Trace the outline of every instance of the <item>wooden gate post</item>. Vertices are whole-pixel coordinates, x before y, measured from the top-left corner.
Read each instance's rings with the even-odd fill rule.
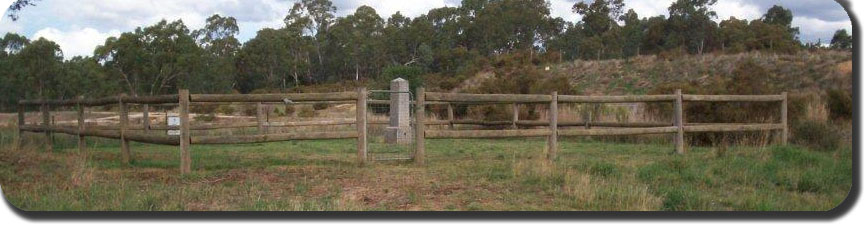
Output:
[[[23,139],[22,134],[23,136],[22,127],[27,124],[25,124],[25,114],[24,105],[19,103],[18,106],[18,113],[17,134],[15,146],[16,150],[20,150],[23,143]]]
[[[189,129],[190,128],[189,111],[189,105],[190,97],[188,89],[180,89],[179,92],[180,128],[180,170],[181,174],[189,174],[191,171],[191,162],[190,147],[191,141]]]
[[[83,96],[78,98],[79,102],[77,105],[78,127],[78,144],[79,154],[86,154],[86,144],[84,135],[82,134],[85,130],[85,116],[84,112],[85,112],[84,106],[81,102],[84,100]]]
[[[783,145],[787,145],[788,143],[789,130],[788,127],[788,97],[787,92],[782,92],[782,97],[783,99],[781,105],[781,122],[783,127],[782,129],[781,140],[781,144]]]
[[[149,104],[143,104],[142,107],[142,123],[144,131],[149,131],[150,129]]]
[[[549,112],[549,128],[551,132],[550,136],[548,138],[548,144],[547,159],[551,160],[555,160],[557,156],[558,146],[557,138],[558,126],[558,108],[557,104],[558,100],[558,96],[557,91],[551,93],[551,99],[548,112]]]
[[[681,90],[677,89],[675,93],[676,96],[674,106],[674,119],[673,123],[677,128],[677,132],[675,138],[675,149],[676,153],[680,154],[684,154],[686,152],[685,148],[684,139],[684,130],[683,123],[684,125],[683,112],[683,96]]]
[[[123,97],[120,97],[119,106],[120,109],[119,122],[121,138],[121,142],[122,162],[124,166],[129,166],[131,157],[129,142],[126,137],[128,130],[128,104],[123,101]]]
[[[512,124],[512,129],[518,129],[517,123],[519,119],[519,108],[517,103],[513,103],[512,106],[512,110],[513,110],[511,122]]]
[[[416,164],[421,166],[425,165],[425,88],[419,86],[416,90],[416,95],[415,118],[416,122],[415,129],[415,155],[414,159]]]
[[[455,119],[454,113],[454,109],[452,104],[447,104],[447,113],[448,118],[449,126],[450,129],[454,129],[454,123],[453,123]]]
[[[356,126],[358,134],[357,144],[358,156],[358,160],[360,165],[364,165],[367,160],[367,123],[366,119],[367,109],[367,93],[365,87],[361,87],[357,89],[356,116]]]
[[[256,116],[258,128],[258,133],[260,134],[264,134],[268,133],[267,128],[265,124],[266,117],[265,112],[266,114],[263,103],[259,102],[256,105],[256,109],[257,113]]]
[[[43,120],[43,125],[45,136],[46,150],[49,151],[53,151],[53,140],[51,132],[51,128],[50,109],[49,105],[45,104],[41,104],[41,108]]]

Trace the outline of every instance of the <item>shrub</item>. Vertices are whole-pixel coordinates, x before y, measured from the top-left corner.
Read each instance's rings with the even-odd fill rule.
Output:
[[[310,117],[314,117],[316,114],[315,110],[311,107],[301,107],[300,110],[297,115],[300,117],[308,118]]]
[[[199,121],[210,122],[214,121],[216,117],[215,114],[211,113],[208,113],[204,114],[199,114],[194,117],[195,120]]]
[[[409,91],[413,91],[418,87],[423,87],[424,83],[422,77],[424,71],[422,67],[406,66],[399,65],[395,66],[389,66],[384,68],[376,83],[376,86],[381,89],[389,89],[390,82],[395,79],[400,78],[409,81]]]
[[[818,151],[831,151],[837,149],[841,140],[841,138],[837,132],[828,124],[824,122],[810,121],[805,121],[792,125],[792,133],[795,137],[791,139],[796,143]]]
[[[828,91],[827,96],[827,105],[829,110],[829,114],[832,120],[843,119],[851,119],[853,114],[852,109],[853,106],[851,93],[847,91],[838,89],[833,89]]]
[[[317,104],[313,104],[312,107],[315,110],[322,110],[327,109],[330,105],[331,104],[323,103],[315,103]]]
[[[221,114],[228,115],[233,115],[235,111],[235,109],[233,106],[229,105],[220,105],[216,110],[216,112]]]

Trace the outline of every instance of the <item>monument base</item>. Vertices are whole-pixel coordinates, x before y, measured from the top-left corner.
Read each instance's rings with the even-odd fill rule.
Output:
[[[413,133],[411,127],[385,127],[385,143],[392,144],[409,144],[413,143]]]

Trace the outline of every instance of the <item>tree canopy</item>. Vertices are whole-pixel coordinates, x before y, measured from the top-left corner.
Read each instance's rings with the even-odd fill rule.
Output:
[[[615,59],[669,52],[688,54],[723,52],[767,51],[777,53],[793,53],[805,47],[798,39],[798,28],[792,26],[793,12],[778,5],[771,7],[761,18],[750,21],[734,18],[715,22],[716,14],[711,8],[717,0],[677,0],[668,7],[669,16],[641,17],[621,0],[593,0],[575,2],[571,11],[582,16],[579,21],[571,21],[551,16],[549,2],[542,0],[463,0],[460,6],[435,8],[412,19],[399,12],[381,16],[373,7],[361,6],[346,16],[336,16],[336,7],[328,0],[300,0],[285,13],[283,27],[259,29],[256,36],[242,44],[236,37],[240,30],[237,20],[229,15],[211,15],[201,29],[190,30],[183,21],[162,21],[108,38],[89,55],[64,60],[62,52],[57,44],[45,39],[29,40],[24,36],[8,33],[0,41],[0,89],[3,97],[0,107],[7,109],[20,97],[72,98],[80,95],[101,96],[122,93],[130,95],[151,95],[175,93],[177,88],[187,88],[196,93],[214,93],[266,91],[290,91],[299,86],[343,81],[364,82],[392,78],[396,72],[410,71],[412,79],[421,79],[419,73],[451,77],[491,62],[493,58],[517,54],[528,62]],[[844,30],[839,30],[831,41],[832,49],[850,49],[853,38]],[[18,10],[35,2],[18,0],[13,9]]]

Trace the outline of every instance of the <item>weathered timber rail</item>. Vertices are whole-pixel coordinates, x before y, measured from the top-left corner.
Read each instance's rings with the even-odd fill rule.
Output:
[[[458,139],[475,138],[547,137],[547,157],[554,160],[557,149],[557,137],[562,136],[604,136],[627,135],[673,134],[676,153],[685,154],[684,133],[722,132],[778,131],[777,141],[785,145],[788,140],[787,105],[787,96],[785,92],[779,95],[683,95],[679,89],[674,94],[664,95],[593,96],[558,95],[555,91],[549,95],[487,94],[470,94],[425,92],[419,88],[417,102],[429,101],[447,105],[447,118],[452,128],[452,124],[464,124],[488,126],[511,126],[506,130],[422,130],[426,126],[418,126],[417,136],[420,142],[423,137],[434,139],[456,138]],[[625,122],[569,121],[558,121],[557,105],[562,103],[576,104],[583,103],[673,103],[673,120],[669,122]],[[684,119],[683,104],[687,102],[773,102],[780,103],[780,122],[765,124],[729,123],[687,123]],[[514,107],[512,121],[455,120],[453,113],[453,104],[510,104]],[[518,104],[549,104],[549,121],[519,121]],[[417,107],[417,121],[422,124],[425,116],[422,111],[422,107]],[[559,127],[584,127],[584,129],[559,129]],[[546,129],[520,129],[518,128],[546,127]],[[422,152],[422,145],[418,145],[418,152]],[[603,127],[600,129],[591,129],[591,127]]]
[[[78,150],[86,154],[86,144],[83,137],[97,137],[121,140],[122,161],[126,166],[131,159],[129,141],[153,144],[180,146],[180,173],[192,172],[190,144],[238,144],[272,142],[293,140],[356,139],[358,162],[363,165],[367,160],[367,125],[372,124],[388,124],[388,120],[366,120],[367,104],[390,104],[390,101],[367,100],[368,93],[365,88],[359,88],[354,92],[266,94],[191,94],[186,90],[181,90],[175,95],[148,96],[144,97],[120,96],[92,99],[44,100],[19,100],[18,121],[18,132],[44,133],[46,141],[51,142],[54,132],[78,136]],[[686,95],[677,90],[674,94],[664,95],[594,96],[559,95],[554,92],[547,95],[529,94],[471,94],[426,92],[422,87],[416,90],[416,100],[409,102],[415,106],[414,132],[415,144],[414,162],[420,165],[425,164],[425,139],[452,139],[547,137],[547,159],[555,159],[558,150],[557,139],[562,136],[600,136],[666,134],[674,137],[675,151],[680,154],[687,153],[684,138],[685,133],[716,132],[777,132],[778,142],[785,145],[788,140],[787,105],[787,94],[773,95]],[[600,103],[674,103],[672,121],[662,122],[558,121],[558,104],[596,104]],[[687,123],[684,119],[684,107],[684,102],[780,102],[780,121],[773,123]],[[356,104],[356,118],[326,121],[269,122],[264,119],[264,106],[268,104]],[[218,104],[257,104],[256,121],[225,124],[191,124],[189,106]],[[510,104],[514,108],[512,119],[508,121],[459,120],[454,117],[454,105],[477,105],[482,104]],[[85,107],[119,105],[119,125],[94,125],[85,123]],[[148,114],[149,106],[178,106],[180,126],[151,125]],[[301,127],[305,126],[356,126],[356,131],[268,133],[268,127]],[[519,121],[518,104],[543,104],[549,107],[547,120]],[[77,126],[57,125],[51,122],[51,109],[58,107],[76,107],[78,119]],[[213,136],[192,136],[191,130],[233,129],[237,128],[257,128],[258,133],[250,135]],[[446,120],[427,120],[425,107],[429,105],[445,105],[447,109]],[[140,125],[129,123],[129,109],[131,104],[142,105],[144,119]],[[42,117],[41,123],[27,124],[24,117],[27,107],[38,107]],[[504,130],[455,130],[453,125],[476,125],[490,127],[511,127]],[[178,130],[180,135],[174,136],[153,134],[153,131]],[[428,125],[442,125],[449,129],[426,130]]]
[[[245,95],[235,94],[189,94],[188,90],[180,90],[177,95],[145,96],[147,97],[120,96],[92,99],[44,100],[19,100],[18,121],[18,132],[27,132],[44,133],[46,142],[51,143],[53,133],[60,133],[78,136],[78,147],[80,152],[86,154],[86,144],[83,137],[97,137],[121,140],[121,158],[124,165],[128,165],[131,160],[129,141],[152,144],[180,146],[180,173],[192,172],[190,144],[237,144],[297,140],[336,139],[357,139],[358,149],[363,159],[366,146],[366,125],[365,119],[367,94],[365,88],[359,88],[354,92],[312,93],[267,94],[249,94]],[[275,104],[356,104],[357,110],[356,120],[282,122],[268,122],[263,119],[263,104]],[[198,124],[192,125],[189,110],[191,105],[228,104],[232,103],[257,104],[257,122],[228,124]],[[119,125],[90,125],[86,124],[84,109],[91,106],[119,105]],[[149,107],[152,105],[179,107],[179,126],[153,125],[149,123]],[[331,126],[332,125],[356,125],[357,131],[274,133],[267,133],[267,127]],[[57,107],[73,107],[77,108],[78,126],[60,126],[51,122],[51,109]],[[241,128],[257,127],[259,134],[250,135],[210,136],[192,136],[190,130],[203,130]],[[141,125],[129,125],[129,104],[143,105],[143,119]],[[43,121],[38,124],[27,124],[24,118],[26,107],[39,106]],[[155,134],[150,130],[176,130],[180,135]],[[21,144],[20,135],[17,143]]]

